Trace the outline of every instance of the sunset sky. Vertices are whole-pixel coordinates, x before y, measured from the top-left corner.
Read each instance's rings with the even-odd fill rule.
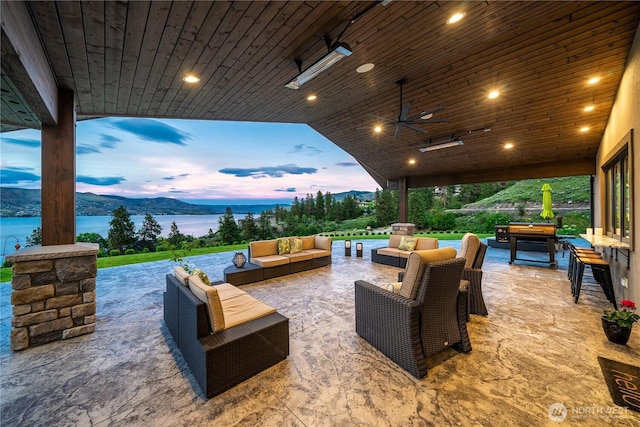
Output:
[[[105,118],[78,122],[76,135],[77,155],[77,191],[137,198],[146,197],[170,197],[189,202],[211,204],[290,203],[295,196],[302,197],[318,191],[336,193],[352,190],[375,191],[377,184],[352,157],[306,125],[238,122],[177,120],[137,118]],[[23,130],[0,134],[0,182],[3,187],[40,189],[40,130]]]

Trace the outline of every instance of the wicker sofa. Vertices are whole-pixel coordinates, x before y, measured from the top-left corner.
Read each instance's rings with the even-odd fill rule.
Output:
[[[418,237],[395,235],[390,235],[388,244],[384,247],[371,249],[371,258],[372,262],[403,268],[405,267],[411,251],[416,250],[438,249],[438,240],[434,238]],[[409,239],[414,239],[414,245],[406,246],[407,250],[400,247]]]
[[[197,383],[207,399],[222,393],[243,381],[285,359],[289,354],[289,323],[287,318],[229,283],[215,282],[203,292],[201,288],[195,289],[193,285],[187,286],[184,281],[173,274],[167,274],[164,296],[164,321],[177,346],[190,369]],[[247,321],[247,311],[257,309],[265,314]],[[220,301],[220,306],[212,303],[210,294],[203,298],[203,294],[217,293]],[[223,307],[230,312],[229,317],[210,309],[212,304],[218,311]],[[223,324],[225,320],[232,322],[227,325]]]
[[[332,237],[318,236],[308,236],[304,237],[294,237],[257,241],[249,242],[249,262],[263,268],[263,279],[267,279],[329,265],[331,264]]]

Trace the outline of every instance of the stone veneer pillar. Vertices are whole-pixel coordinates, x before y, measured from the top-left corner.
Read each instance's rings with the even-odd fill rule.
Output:
[[[10,339],[11,350],[16,351],[43,344],[75,337],[94,332],[96,317],[96,296],[97,254],[99,248],[97,244],[84,243],[82,244],[56,245],[30,248],[17,252],[6,257],[7,261],[13,262],[13,270],[11,303],[13,307],[12,329]]]
[[[396,223],[391,225],[392,230],[392,234],[409,236],[413,236],[414,234],[415,228],[415,224],[409,223]]]

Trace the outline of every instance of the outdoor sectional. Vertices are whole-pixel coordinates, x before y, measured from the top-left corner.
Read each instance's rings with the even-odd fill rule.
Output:
[[[414,250],[438,249],[438,241],[436,238],[416,237],[411,236],[395,235],[390,235],[388,245],[385,247],[376,248],[371,250],[371,258],[372,262],[398,267],[405,268],[410,253]],[[400,248],[404,240],[415,239],[415,246],[409,250],[404,250]]]
[[[272,308],[231,284],[215,281],[212,286],[204,285],[193,276],[176,278],[181,274],[174,269],[174,274],[166,274],[166,291],[164,295],[164,320],[168,329],[200,388],[207,399],[217,395],[285,359],[289,354],[289,319]]]
[[[308,236],[299,238],[295,237],[249,242],[249,262],[263,268],[263,279],[267,279],[329,265],[331,264],[331,257],[332,241],[331,237],[319,236]]]

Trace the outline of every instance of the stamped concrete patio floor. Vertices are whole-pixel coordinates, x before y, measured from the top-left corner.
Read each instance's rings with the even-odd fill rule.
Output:
[[[560,425],[603,426],[640,426],[640,414],[614,406],[598,363],[597,355],[636,365],[640,359],[640,333],[634,331],[627,347],[607,342],[600,324],[601,311],[609,306],[601,292],[584,291],[578,304],[573,303],[566,274],[567,255],[558,254],[560,269],[551,271],[546,265],[521,262],[509,266],[507,250],[489,248],[484,266],[483,291],[490,316],[473,316],[468,325],[473,351],[465,355],[450,349],[428,360],[428,377],[416,380],[356,335],[354,323],[354,281],[361,278],[381,285],[395,280],[399,269],[370,263],[370,248],[384,245],[382,241],[364,241],[365,258],[344,258],[343,242],[335,242],[332,266],[242,286],[245,291],[271,305],[290,319],[290,355],[286,360],[210,400],[205,401],[163,322],[163,297],[166,275],[175,264],[165,261],[99,270],[97,285],[97,321],[95,333],[14,353],[9,348],[11,314],[9,282],[0,284],[1,426],[123,425],[310,426],[526,426],[559,425],[549,417],[549,406],[559,402],[567,408],[567,417]],[[230,264],[232,252],[190,258],[190,263],[208,272],[212,279],[221,279],[223,268]],[[458,247],[459,242],[441,241],[441,245]],[[543,260],[544,254],[526,254]]]

